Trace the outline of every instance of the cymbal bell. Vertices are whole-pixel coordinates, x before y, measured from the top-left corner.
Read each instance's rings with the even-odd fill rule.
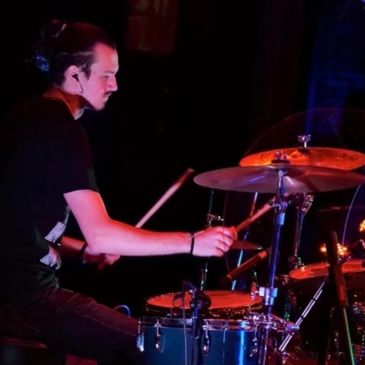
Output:
[[[301,165],[323,167],[334,168],[342,170],[353,170],[365,165],[365,154],[359,152],[346,149],[321,147],[301,147],[297,148],[286,148],[259,152],[255,154],[248,155],[242,158],[239,163],[240,166],[259,166],[271,164],[278,154],[284,157],[289,161],[291,165]]]
[[[276,193],[278,189],[279,172],[282,171],[284,175],[282,179],[283,185],[283,192],[288,193],[303,193],[320,192],[351,188],[360,185],[365,182],[365,176],[358,173],[338,169],[310,166],[298,166],[287,163],[277,163],[273,164],[260,166],[244,166],[230,167],[206,172],[195,176],[194,182],[202,186],[215,189],[248,192]]]
[[[237,240],[231,245],[231,249],[244,250],[262,250],[263,248],[261,245],[244,240]]]

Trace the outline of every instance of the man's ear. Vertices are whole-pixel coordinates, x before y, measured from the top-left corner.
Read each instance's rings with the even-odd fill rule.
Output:
[[[76,80],[77,81],[79,81],[78,76],[78,75],[80,72],[80,68],[74,65],[71,65],[66,71],[66,77],[68,78],[72,78]]]

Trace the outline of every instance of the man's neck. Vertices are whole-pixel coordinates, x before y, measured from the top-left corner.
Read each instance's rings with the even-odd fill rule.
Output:
[[[82,101],[79,95],[76,95],[70,94],[59,88],[54,86],[50,88],[42,95],[46,97],[58,99],[63,101],[69,109],[75,120],[79,119],[82,115],[84,111],[84,109],[81,105]]]

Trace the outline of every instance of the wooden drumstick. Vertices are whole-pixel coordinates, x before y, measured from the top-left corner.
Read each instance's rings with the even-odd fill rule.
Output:
[[[135,226],[140,229],[153,215],[174,193],[178,190],[187,179],[194,171],[194,169],[188,168],[173,184],[165,193],[154,205],[140,220]]]
[[[240,223],[236,228],[237,233],[238,233],[249,226],[252,223],[268,211],[273,208],[274,202],[275,204],[275,199],[276,197],[271,198],[266,204],[259,209],[253,214],[249,217]]]

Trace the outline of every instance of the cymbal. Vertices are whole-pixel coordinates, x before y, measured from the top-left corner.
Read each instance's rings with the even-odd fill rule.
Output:
[[[287,163],[277,163],[263,166],[244,166],[230,167],[206,172],[195,176],[194,182],[202,186],[222,190],[228,190],[246,192],[250,192],[273,193],[277,192],[279,171],[284,171],[283,181],[283,192],[287,193],[316,192],[320,192],[351,188],[365,182],[365,176],[358,173],[336,169],[312,166],[293,166]]]
[[[289,278],[292,280],[291,284],[294,285],[298,284],[302,282],[309,286],[316,280],[321,280],[329,274],[329,264],[326,262],[320,262],[312,264],[306,265],[293,270],[289,274]],[[361,259],[350,259],[341,265],[341,270],[345,277],[347,286],[353,289],[359,287],[363,288],[364,286],[365,264],[365,260]]]
[[[365,154],[359,152],[346,149],[321,147],[300,147],[298,148],[286,148],[259,152],[255,154],[248,155],[242,158],[239,163],[240,166],[256,166],[269,165],[276,158],[276,154],[279,154],[287,159],[291,165],[301,165],[323,167],[336,168],[342,170],[353,170],[365,165]]]
[[[259,250],[263,249],[263,247],[255,243],[250,242],[245,240],[237,240],[231,245],[231,249],[244,250]]]
[[[247,154],[255,153],[264,150],[275,149],[279,149],[283,146],[296,147],[298,143],[296,136],[310,133],[312,137],[311,140],[312,145],[347,148],[365,152],[364,149],[363,136],[365,132],[365,110],[363,109],[336,107],[320,107],[295,113],[288,116],[274,124],[269,128],[259,132],[256,139],[251,144],[246,151]]]

